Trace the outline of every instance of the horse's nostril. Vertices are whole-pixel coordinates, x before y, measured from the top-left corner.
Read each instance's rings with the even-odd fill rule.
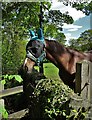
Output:
[[[28,71],[28,67],[26,66],[25,65],[25,70]]]

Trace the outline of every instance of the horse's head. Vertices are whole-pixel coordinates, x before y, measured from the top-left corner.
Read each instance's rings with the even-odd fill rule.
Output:
[[[23,64],[23,70],[27,71],[25,72],[27,73],[31,73],[33,68],[35,64],[39,64],[43,59],[45,56],[44,48],[44,44],[40,41],[36,40],[30,40],[27,45],[26,48],[26,57]]]

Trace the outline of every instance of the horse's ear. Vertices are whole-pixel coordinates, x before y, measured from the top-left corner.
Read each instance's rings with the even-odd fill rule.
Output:
[[[29,39],[32,40],[37,40],[38,38],[38,36],[36,36],[34,31],[30,30],[29,30],[31,38]]]
[[[35,37],[35,32],[31,30],[29,30],[31,38],[34,37]]]
[[[43,32],[41,28],[38,30],[38,38],[43,41],[44,39]]]

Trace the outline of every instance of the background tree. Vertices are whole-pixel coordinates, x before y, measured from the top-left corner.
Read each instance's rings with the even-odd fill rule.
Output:
[[[92,0],[86,1],[88,0],[76,0],[78,1],[72,0],[73,1],[69,0],[58,0],[59,2],[63,2],[64,5],[68,6],[69,5],[77,9],[78,10],[80,10],[87,15],[90,15],[88,14],[92,13]]]
[[[81,51],[87,51],[92,50],[92,30],[87,30],[82,33],[81,34],[79,38],[77,39],[71,39],[69,43],[70,43],[70,47],[73,48],[77,49]]]

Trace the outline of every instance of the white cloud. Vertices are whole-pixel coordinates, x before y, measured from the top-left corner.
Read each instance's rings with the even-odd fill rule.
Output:
[[[52,4],[52,5],[51,9],[55,10],[59,10],[63,13],[67,12],[68,10],[70,17],[71,15],[74,20],[75,21],[79,19],[80,18],[85,17],[85,15],[82,11],[76,10],[77,9],[70,7],[72,6],[67,5],[69,6],[65,6],[62,2],[58,2],[55,0],[54,0]]]
[[[71,34],[70,33],[66,33],[65,35],[67,40],[69,40],[71,38]]]
[[[72,31],[77,31],[79,29],[76,28],[72,28],[74,29],[70,29],[67,31],[74,32]]]
[[[82,26],[72,24],[68,24],[64,23],[63,26],[64,24],[63,28],[66,29],[72,29],[76,28],[77,29],[82,28]]]
[[[68,45],[69,44],[69,40],[72,39],[76,39],[78,38],[73,36],[69,33],[65,33],[66,39],[67,40],[66,44]]]
[[[65,29],[66,29],[71,32],[73,31],[77,31],[79,29],[83,27],[81,26],[72,24],[68,24],[64,23],[62,28]]]

